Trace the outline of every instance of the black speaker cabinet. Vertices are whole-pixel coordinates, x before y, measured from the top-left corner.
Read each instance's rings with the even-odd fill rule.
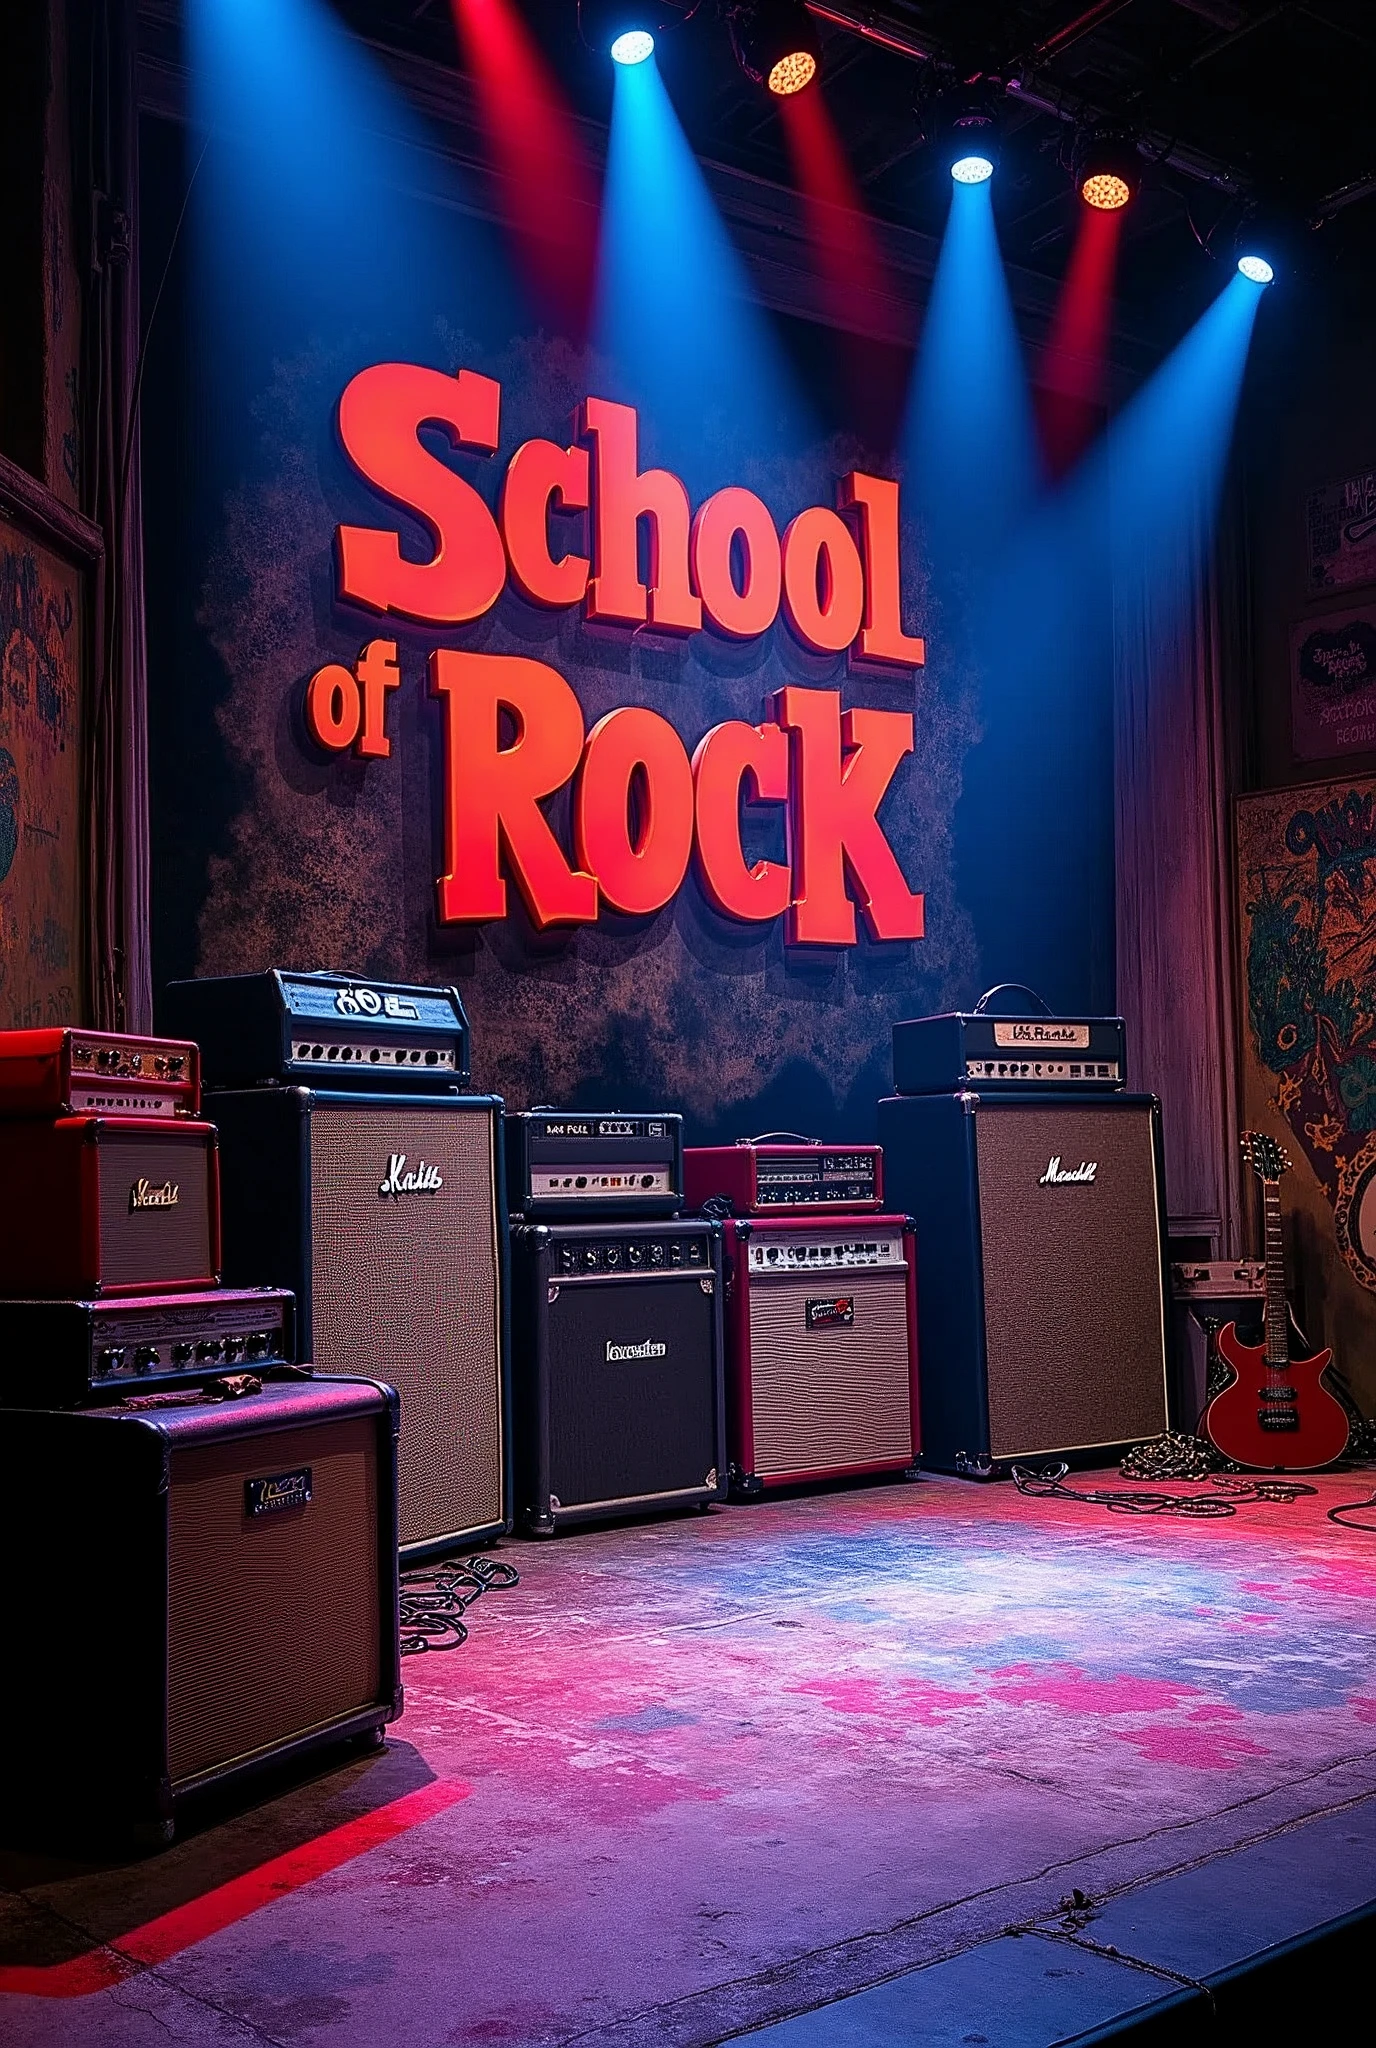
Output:
[[[720,1227],[711,1221],[514,1227],[511,1238],[517,1524],[527,1533],[543,1536],[579,1523],[704,1504],[723,1497],[726,1470]]]
[[[4,1807],[23,1831],[101,1834],[143,1829],[167,1837],[186,1796],[325,1745],[374,1735],[400,1712],[396,1522],[396,1395],[384,1385],[354,1380],[291,1379],[234,1400],[212,1400],[192,1389],[87,1411],[1,1413],[0,1543],[11,1564],[0,1578],[0,1633],[13,1671],[38,1675],[40,1705],[24,1719],[21,1766],[10,1770]]]
[[[1166,1239],[1159,1105],[1150,1095],[981,1095],[887,1097],[878,1107],[888,1198],[916,1218],[922,1461],[941,1470],[984,1476],[1019,1460],[1064,1456],[1075,1462],[1107,1462],[1124,1447],[1159,1434],[1168,1427]]]
[[[400,1542],[408,1562],[509,1529],[504,1197],[499,1098],[444,1095],[422,1097],[267,1087],[213,1093],[206,1110],[220,1126],[226,1282],[290,1287],[298,1303],[298,1355],[327,1372],[383,1376],[401,1395]]]

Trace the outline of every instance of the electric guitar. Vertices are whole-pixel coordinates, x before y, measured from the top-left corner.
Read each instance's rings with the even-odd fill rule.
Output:
[[[1290,1321],[1285,1290],[1279,1180],[1291,1163],[1282,1145],[1267,1135],[1249,1131],[1241,1138],[1244,1155],[1263,1186],[1265,1273],[1263,1343],[1244,1343],[1231,1322],[1217,1334],[1218,1356],[1234,1375],[1229,1385],[1210,1402],[1203,1420],[1203,1432],[1222,1455],[1247,1468],[1278,1471],[1311,1471],[1334,1463],[1348,1446],[1349,1422],[1343,1406],[1321,1381],[1333,1355],[1330,1348],[1304,1359],[1290,1357]]]

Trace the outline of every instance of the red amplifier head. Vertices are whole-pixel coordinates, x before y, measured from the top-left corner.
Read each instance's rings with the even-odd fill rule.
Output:
[[[30,1117],[96,1114],[106,1116],[194,1116],[201,1108],[199,1050],[192,1042],[84,1030],[75,1026],[0,1032],[0,1117]]]
[[[220,1276],[220,1234],[217,1135],[214,1125],[186,1117],[78,1117],[0,1122],[0,1182],[10,1199],[0,1240],[0,1296],[74,1299],[215,1286]]]
[[[834,1145],[778,1132],[726,1146],[687,1148],[683,1156],[686,1206],[697,1211],[720,1202],[725,1213],[744,1215],[808,1214],[817,1215],[878,1211],[883,1205],[883,1150],[877,1145]]]

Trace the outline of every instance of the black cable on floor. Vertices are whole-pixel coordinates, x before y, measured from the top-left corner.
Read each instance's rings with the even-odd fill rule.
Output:
[[[520,1583],[516,1568],[482,1553],[460,1560],[442,1559],[400,1575],[401,1656],[413,1655],[430,1650],[452,1650],[467,1641],[468,1627],[461,1617],[485,1591],[513,1588]]]
[[[1354,1514],[1365,1509],[1376,1510],[1376,1489],[1371,1494],[1362,1500],[1340,1503],[1327,1510],[1327,1518],[1337,1526],[1362,1532],[1376,1534],[1376,1521],[1356,1521],[1349,1518]]]
[[[1143,1489],[1077,1489],[1063,1484],[1069,1467],[1063,1461],[1038,1470],[1015,1463],[1010,1472],[1020,1493],[1031,1498],[1072,1500],[1127,1516],[1158,1515],[1188,1519],[1218,1519],[1234,1516],[1240,1506],[1254,1503],[1287,1504],[1303,1496],[1317,1495],[1318,1488],[1305,1482],[1220,1473],[1209,1475],[1210,1491],[1190,1495]]]

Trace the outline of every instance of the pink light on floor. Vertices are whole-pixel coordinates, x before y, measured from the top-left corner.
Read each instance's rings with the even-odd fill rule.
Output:
[[[544,309],[581,341],[589,318],[595,270],[599,202],[596,182],[570,110],[512,0],[450,0],[464,62],[477,88],[494,175],[504,189],[504,210],[529,281]]]
[[[1080,207],[1077,236],[1054,315],[1038,382],[1037,409],[1047,465],[1054,477],[1063,474],[1072,466],[1104,420],[1108,351],[1122,212]]]

